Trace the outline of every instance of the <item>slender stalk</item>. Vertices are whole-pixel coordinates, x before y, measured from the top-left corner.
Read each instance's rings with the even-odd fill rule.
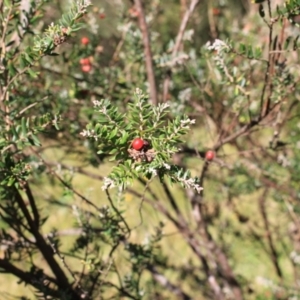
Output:
[[[187,26],[189,20],[195,8],[200,1],[201,0],[192,0],[188,9],[187,8],[181,22],[178,33],[176,37],[175,44],[172,50],[172,58],[176,57],[180,49],[185,30]],[[169,72],[166,77],[163,84],[163,102],[166,102],[168,97],[169,87],[171,79],[171,72]]]
[[[155,75],[153,65],[152,50],[151,52],[150,39],[149,34],[142,2],[141,0],[134,0],[136,7],[138,11],[138,19],[139,25],[142,35],[144,49],[145,61],[147,76],[148,81],[150,90],[150,97],[153,104],[153,105],[157,105],[158,103],[157,92],[156,86]]]

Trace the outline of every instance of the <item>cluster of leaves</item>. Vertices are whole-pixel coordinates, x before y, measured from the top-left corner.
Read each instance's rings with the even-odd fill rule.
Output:
[[[81,18],[87,13],[87,9],[91,4],[91,2],[87,0],[81,0],[73,3],[69,9],[68,13],[62,15],[61,20],[56,24],[52,23],[44,33],[42,37],[38,36],[35,39],[33,50],[37,52],[41,55],[52,55],[55,48],[65,42],[72,33],[77,31],[82,28],[82,23],[75,22]]]
[[[188,171],[184,171],[180,167],[168,165],[172,155],[178,151],[178,145],[182,140],[182,136],[186,134],[189,130],[194,121],[186,116],[178,116],[172,120],[167,120],[168,109],[169,105],[166,103],[155,106],[150,104],[147,97],[143,94],[141,90],[137,89],[134,95],[134,101],[128,105],[128,110],[123,114],[119,112],[117,107],[108,100],[94,101],[95,108],[99,116],[94,124],[87,125],[87,129],[81,133],[83,136],[91,138],[98,142],[99,140],[99,149],[98,154],[108,154],[112,155],[111,161],[118,160],[118,165],[114,167],[111,173],[104,183],[104,189],[111,187],[118,187],[124,189],[134,179],[144,176],[149,179],[158,176],[162,179],[166,175],[174,182],[179,182],[187,188],[193,188],[200,192],[201,189],[196,179],[192,179]],[[151,159],[136,160],[130,156],[129,152],[132,147],[131,142],[137,137],[141,138],[149,143]]]

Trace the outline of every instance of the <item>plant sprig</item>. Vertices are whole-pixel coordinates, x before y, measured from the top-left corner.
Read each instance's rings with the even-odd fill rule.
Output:
[[[103,189],[118,186],[124,188],[128,185],[135,179],[139,177],[145,177],[150,179],[156,176],[162,178],[167,175],[172,182],[178,182],[188,188],[193,188],[200,192],[201,188],[197,183],[197,179],[192,179],[189,172],[185,171],[178,167],[170,164],[170,160],[173,154],[179,150],[178,145],[181,141],[183,136],[189,131],[190,127],[195,121],[185,116],[177,117],[171,122],[165,118],[169,111],[167,102],[156,106],[151,105],[148,101],[148,97],[142,93],[141,89],[137,89],[134,95],[135,100],[130,104],[127,114],[121,114],[115,106],[108,100],[94,101],[95,109],[99,115],[97,124],[87,124],[87,129],[81,132],[82,136],[95,140],[98,144],[99,149],[98,153],[104,153],[110,155],[112,160],[118,160],[118,165],[114,167],[111,173],[104,181]],[[136,151],[133,156],[131,144],[135,137],[139,137],[146,141],[149,145],[147,149],[140,151]]]

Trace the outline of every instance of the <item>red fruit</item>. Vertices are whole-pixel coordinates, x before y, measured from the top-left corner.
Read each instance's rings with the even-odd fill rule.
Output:
[[[219,16],[221,14],[221,10],[217,8],[213,8],[212,11],[214,16]]]
[[[81,66],[81,69],[82,71],[87,73],[91,71],[92,67],[90,64],[85,64]]]
[[[131,17],[133,18],[137,18],[139,15],[139,11],[135,8],[133,7],[128,10],[128,11]]]
[[[87,37],[82,37],[81,42],[82,45],[88,45],[89,43],[89,38]]]
[[[133,149],[137,150],[141,150],[144,146],[144,140],[140,138],[136,138],[132,141],[132,144],[131,145]]]
[[[103,19],[107,16],[103,13],[100,13],[99,16],[100,19]]]
[[[91,63],[89,58],[81,58],[79,62],[80,62],[81,65],[90,65]]]
[[[210,161],[214,159],[215,155],[215,152],[211,150],[210,150],[206,152],[205,156],[206,160]]]

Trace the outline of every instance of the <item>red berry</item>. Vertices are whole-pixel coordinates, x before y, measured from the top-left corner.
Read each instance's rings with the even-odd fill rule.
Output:
[[[91,63],[89,58],[81,58],[79,62],[80,62],[81,65],[90,65]]]
[[[136,138],[132,141],[132,145],[131,143],[133,149],[137,150],[141,150],[144,146],[144,140],[140,138]]]
[[[105,19],[106,16],[105,13],[100,13],[99,16],[100,19]]]
[[[86,45],[89,44],[89,38],[87,37],[82,37],[81,42],[82,45]]]
[[[87,73],[91,71],[92,67],[90,64],[85,64],[81,66],[81,69],[82,71]]]
[[[139,15],[139,11],[134,7],[133,7],[128,10],[128,11],[131,17],[133,18],[137,18]]]
[[[219,16],[221,14],[221,10],[217,8],[213,8],[212,11],[214,16]]]
[[[211,150],[210,150],[206,152],[205,156],[206,160],[210,161],[214,159],[215,155],[215,152]]]

